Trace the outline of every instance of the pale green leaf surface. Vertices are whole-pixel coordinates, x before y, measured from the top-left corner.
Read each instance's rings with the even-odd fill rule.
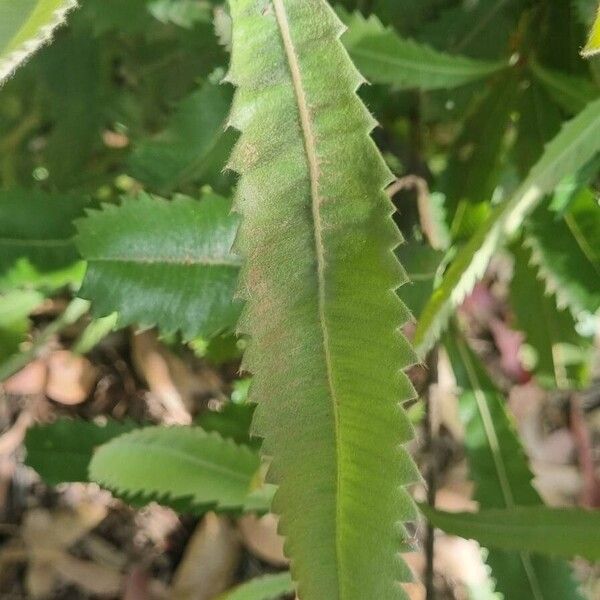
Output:
[[[594,313],[600,308],[600,206],[593,190],[586,188],[576,194],[565,212],[559,214],[542,205],[533,214],[526,227],[527,237],[527,245],[532,249],[533,261],[538,267],[549,291],[555,294],[561,307],[569,307],[576,317],[582,310]]]
[[[588,57],[595,56],[600,53],[600,6],[598,12],[598,13],[592,27],[587,43],[582,51],[582,55],[587,58]]]
[[[414,362],[415,356],[397,328],[410,317],[394,291],[406,278],[392,251],[401,238],[391,219],[392,207],[382,188],[393,179],[368,134],[375,122],[355,93],[362,80],[338,39],[344,27],[324,0],[277,0],[261,3],[250,0],[234,0],[231,4],[233,23],[233,53],[229,80],[237,86],[230,125],[243,132],[231,158],[231,167],[240,174],[236,209],[243,215],[237,245],[246,260],[242,268],[241,294],[246,303],[239,330],[250,336],[244,367],[254,375],[250,398],[257,402],[253,432],[263,438],[263,453],[270,458],[269,480],[280,486],[274,500],[298,592],[302,600],[334,600],[397,599],[407,597],[398,583],[411,577],[398,555],[410,539],[401,522],[415,519],[415,507],[404,487],[419,477],[403,444],[413,436],[411,425],[398,404],[415,394],[401,370]]]
[[[484,510],[473,513],[457,513],[438,511],[424,506],[423,511],[429,520],[437,527],[448,533],[462,537],[474,539],[485,546],[514,552],[525,551],[567,558],[584,557],[591,561],[600,560],[600,511],[570,508],[526,507]],[[547,594],[546,598],[559,598]],[[559,596],[566,599],[570,596]]]
[[[403,38],[391,28],[385,28],[374,14],[367,19],[359,13],[349,14],[340,9],[340,15],[350,30],[344,39],[344,44],[361,73],[372,83],[389,84],[401,89],[406,88],[414,88],[429,90],[457,87],[476,80],[485,78],[507,66],[503,63],[480,61],[457,55],[451,55],[438,51],[427,45]]]
[[[17,352],[21,343],[25,341],[29,326],[29,321],[28,316],[36,307],[40,305],[44,298],[42,294],[32,290],[12,290],[4,295],[0,295],[0,362],[5,360]]]
[[[136,503],[161,502],[169,504],[184,501],[195,507],[213,507],[219,510],[231,510],[243,507],[249,494],[253,491],[260,462],[257,454],[249,448],[224,439],[215,433],[207,433],[197,427],[149,427],[130,432],[113,439],[99,448],[95,453],[89,466],[89,478],[122,497],[135,499]]]
[[[217,600],[276,600],[294,591],[294,587],[292,579],[289,573],[281,573],[279,574],[267,575],[253,579],[218,597]]]
[[[44,44],[49,41],[55,28],[64,23],[67,13],[77,5],[76,0],[0,0],[0,83],[12,74],[17,67]]]
[[[80,293],[81,297],[91,300],[94,314],[103,317],[117,311],[119,327],[135,323],[144,326],[156,325],[166,334],[181,331],[187,340],[199,335],[209,336],[234,327],[239,313],[239,306],[233,301],[240,261],[231,251],[239,220],[230,214],[230,202],[213,194],[207,194],[199,201],[179,195],[171,202],[142,193],[137,198],[126,198],[121,205],[105,205],[101,211],[89,211],[87,218],[76,221],[79,232],[76,242],[82,255],[89,263]]]
[[[212,185],[217,187],[222,176],[221,172],[232,147],[233,137],[230,132],[225,132],[225,124],[230,108],[232,92],[229,87],[207,81],[196,91],[186,98],[179,104],[166,129],[153,138],[142,140],[135,148],[129,162],[130,173],[154,191],[165,194],[178,189],[184,184],[198,182]]]
[[[600,99],[590,104],[572,120],[566,123],[558,134],[546,147],[543,155],[510,199],[495,207],[487,222],[480,228],[460,250],[420,317],[418,323],[414,341],[421,355],[425,354],[435,343],[454,309],[459,306],[478,280],[484,275],[491,258],[500,245],[518,230],[526,216],[537,206],[544,195],[552,191],[562,179],[577,172],[600,152]]]
[[[112,439],[130,431],[136,426],[128,421],[122,423],[110,420],[104,425],[78,420],[61,419],[51,424],[45,425],[37,425],[28,429],[25,439],[26,454],[26,464],[34,469],[48,485],[55,485],[65,482],[88,482],[88,467],[96,448]]]
[[[502,397],[478,359],[455,329],[446,336],[446,345],[458,385],[461,390],[460,401],[461,419],[465,425],[465,443],[471,477],[475,485],[474,498],[478,503],[481,510],[496,509],[513,509],[524,506],[531,507],[543,506],[543,502],[532,484],[533,477],[525,453],[513,424],[504,406]],[[556,598],[581,600],[566,563],[558,559],[527,553],[525,545],[514,553],[494,549],[490,551],[487,560],[497,584],[497,589],[512,600],[552,600]]]

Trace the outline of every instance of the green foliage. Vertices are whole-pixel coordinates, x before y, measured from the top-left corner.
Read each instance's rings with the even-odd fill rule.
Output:
[[[594,56],[600,53],[600,7],[597,16],[592,26],[589,38],[582,52],[582,56],[589,57]]]
[[[397,88],[418,88],[424,90],[431,90],[456,87],[488,76],[505,67],[505,64],[473,60],[462,56],[454,56],[439,52],[428,46],[408,39],[404,39],[391,29],[384,27],[374,14],[368,20],[359,13],[349,14],[339,10],[342,19],[349,29],[344,38],[344,44],[361,73],[372,83],[389,84]]]
[[[65,482],[89,482],[88,467],[95,450],[103,444],[117,437],[134,429],[134,425],[128,422],[122,423],[111,420],[104,424],[98,424],[89,422],[62,419],[48,425],[37,425],[28,429],[25,441],[26,453],[26,464],[34,469],[48,485],[54,485]]]
[[[217,433],[207,433],[197,427],[148,427],[124,434],[101,446],[95,453],[89,466],[90,479],[137,504],[145,504],[155,501],[175,506],[202,509],[234,510],[244,506],[250,494],[257,486],[256,478],[259,467],[259,459],[254,451],[222,438]]]
[[[268,575],[251,580],[220,596],[217,600],[276,600],[284,595],[293,593],[294,589],[293,582],[289,573],[282,573],[274,575]]]
[[[527,551],[567,558],[584,557],[591,561],[600,561],[600,542],[597,533],[600,522],[600,511],[580,509],[556,509],[544,507],[517,507],[509,509],[496,509],[484,510],[474,513],[451,513],[434,510],[428,507],[423,507],[423,511],[429,520],[437,527],[451,534],[474,539],[486,546],[513,552]],[[553,598],[556,590],[543,597]],[[564,599],[573,596],[559,596]]]
[[[272,506],[281,516],[280,526],[292,561],[292,572],[303,600],[326,598],[362,599],[406,597],[396,582],[410,576],[397,554],[410,540],[399,522],[415,519],[414,505],[403,487],[419,478],[402,444],[412,437],[411,425],[397,403],[414,395],[406,376],[398,371],[415,361],[411,349],[395,330],[409,315],[392,291],[406,278],[391,251],[401,239],[390,218],[392,210],[382,188],[392,179],[368,134],[375,122],[354,93],[362,79],[349,60],[338,39],[343,27],[324,0],[276,0],[264,10],[251,0],[234,0],[231,5],[234,26],[232,63],[228,79],[237,86],[230,123],[242,133],[231,160],[231,167],[241,174],[236,207],[243,217],[238,238],[240,252],[247,259],[242,270],[241,293],[246,303],[239,330],[251,336],[244,363],[254,377],[250,396],[258,402],[253,432],[264,438],[263,451],[271,460],[269,479],[280,486]]]
[[[200,202],[180,195],[171,202],[142,193],[137,198],[125,199],[121,205],[104,205],[102,210],[89,212],[87,218],[77,221],[78,231],[77,244],[88,265],[80,293],[81,297],[93,300],[93,313],[103,317],[117,311],[119,326],[136,323],[146,326],[158,325],[166,335],[180,330],[187,340],[199,335],[209,336],[234,326],[239,310],[232,300],[240,262],[230,251],[237,229],[237,219],[230,215],[230,206],[226,199],[207,193]]]
[[[501,244],[518,230],[524,219],[539,203],[545,194],[552,192],[562,179],[578,171],[600,152],[600,100],[596,100],[563,127],[559,133],[547,146],[541,158],[532,169],[527,177],[510,198],[495,208],[487,220],[460,250],[420,317],[414,341],[421,355],[430,349],[444,328],[452,311],[461,303],[477,281],[482,277],[494,253]]]
[[[456,331],[451,331],[445,340],[458,386],[462,390],[460,398],[461,417],[466,426],[465,441],[471,477],[475,484],[474,498],[483,512],[489,509],[505,509],[514,511],[521,507],[542,507],[543,502],[532,485],[533,476],[529,468],[526,456],[506,410],[501,396],[475,355]],[[524,543],[519,547],[510,546],[518,552],[490,549],[487,559],[497,583],[497,589],[507,598],[524,599],[580,598],[570,574],[568,565],[556,559],[529,553]],[[498,544],[498,539],[486,538],[493,541]]]
[[[49,41],[54,29],[63,23],[67,13],[77,5],[76,0],[20,0],[16,2],[12,0],[0,0],[0,83],[9,76],[17,67],[41,46]]]
[[[20,345],[26,338],[27,332],[29,328],[29,321],[28,316],[36,307],[40,305],[44,298],[40,293],[32,290],[13,290],[5,294],[0,296],[0,362],[5,360],[18,351]]]

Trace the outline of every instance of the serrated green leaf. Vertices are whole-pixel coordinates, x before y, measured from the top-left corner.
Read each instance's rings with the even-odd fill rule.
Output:
[[[598,12],[598,13],[592,27],[587,43],[582,51],[582,55],[587,58],[596,55],[600,53],[600,6]]]
[[[76,265],[79,258],[73,239],[75,232],[72,220],[84,214],[84,208],[90,202],[86,197],[60,194],[49,194],[41,191],[16,188],[0,191],[0,288],[9,288],[22,284],[55,287],[77,279],[82,268]]]
[[[0,0],[0,83],[10,76],[18,66],[43,45],[49,41],[55,28],[64,23],[66,14],[78,4],[75,0]]]
[[[165,195],[180,188],[185,184],[198,182],[212,185],[217,188],[223,178],[222,171],[233,144],[234,137],[231,132],[225,131],[225,124],[230,108],[232,93],[228,86],[207,82],[181,102],[166,129],[154,138],[144,140],[137,145],[129,162],[130,174],[153,190]]]
[[[525,217],[537,206],[544,195],[552,191],[562,179],[577,172],[600,152],[600,99],[590,104],[576,117],[565,124],[557,136],[547,145],[544,153],[512,197],[495,208],[487,221],[470,239],[458,253],[419,319],[414,341],[421,355],[428,351],[438,338],[453,311],[473,288],[477,280],[483,276],[491,258],[499,246],[520,228]]]
[[[216,600],[276,600],[286,595],[293,593],[294,587],[292,579],[289,573],[280,573],[282,574],[267,575],[253,579],[218,597]]]
[[[248,448],[224,439],[215,433],[207,433],[197,427],[149,427],[136,430],[113,439],[95,452],[89,467],[90,479],[126,498],[134,498],[136,502],[145,503],[152,501],[165,502],[171,505],[178,501],[185,501],[196,507],[212,507],[219,510],[229,510],[242,508],[253,490],[260,463],[257,453]]]
[[[401,239],[390,217],[393,209],[382,188],[393,179],[368,134],[375,122],[354,92],[362,80],[338,39],[344,27],[324,0],[273,0],[265,4],[249,0],[232,0],[233,52],[229,80],[237,86],[230,123],[242,133],[231,160],[231,167],[240,174],[236,209],[243,215],[237,242],[245,261],[241,278],[241,294],[247,303],[239,328],[250,337],[244,365],[254,376],[250,397],[257,402],[253,432],[263,438],[263,453],[270,458],[269,480],[280,485],[272,507],[281,515],[280,526],[291,561],[291,570],[303,600],[341,599],[352,600],[406,598],[398,583],[411,576],[397,554],[410,540],[401,522],[415,519],[415,507],[404,487],[419,476],[403,444],[412,437],[412,427],[398,403],[415,393],[401,370],[414,362],[414,353],[396,329],[408,319],[408,312],[392,291],[406,279],[392,251]]]
[[[209,337],[221,331],[233,328],[239,314],[239,306],[232,300],[237,280],[240,261],[231,251],[239,220],[230,214],[230,202],[210,193],[200,201],[180,196],[171,202],[142,193],[136,198],[127,198],[119,205],[105,205],[101,211],[89,211],[87,218],[77,221],[78,234],[76,242],[82,255],[89,263],[80,293],[81,297],[92,300],[93,314],[103,317],[117,311],[119,326],[135,323],[145,326],[157,325],[165,335],[181,331],[187,340],[200,335]]]
[[[439,511],[423,506],[423,511],[429,520],[437,527],[450,534],[473,539],[486,546],[514,552],[525,551],[567,558],[580,556],[592,561],[600,560],[600,511],[571,508],[565,509],[544,507],[517,507],[505,510],[483,510],[473,513],[456,513]],[[557,598],[557,595],[547,595],[546,598]]]
[[[556,298],[547,293],[544,282],[539,278],[538,270],[532,263],[530,249],[515,245],[513,252],[515,258],[513,278],[510,289],[510,300],[516,319],[515,326],[525,334],[526,342],[535,350],[537,358],[534,371],[542,383],[553,385],[563,388],[568,387],[567,366],[563,351],[563,345],[570,344],[583,347],[583,341],[577,334],[573,317],[568,311],[557,307]]]
[[[544,504],[532,484],[533,477],[517,434],[504,406],[502,397],[477,358],[457,331],[452,331],[446,338],[446,345],[458,385],[461,389],[460,402],[461,419],[465,424],[465,443],[471,476],[475,486],[474,498],[479,504],[480,510],[497,509],[515,509],[519,507],[540,507]],[[508,552],[494,549],[490,550],[487,560],[497,584],[497,589],[512,600],[552,600],[556,598],[581,600],[566,562],[528,552],[524,543],[522,548],[516,548],[517,552]]]
[[[594,193],[588,189],[582,189],[571,201],[567,210],[559,215],[545,206],[540,206],[533,214],[526,227],[527,236],[526,240],[533,253],[533,262],[537,265],[549,291],[555,294],[561,307],[569,307],[576,317],[582,310],[594,313],[600,308],[600,252],[597,247],[600,236],[600,205]]]
[[[26,457],[26,464],[34,469],[48,485],[55,485],[66,482],[88,482],[88,467],[94,452],[98,447],[114,438],[130,431],[136,427],[132,422],[119,422],[111,420],[104,424],[99,424],[78,420],[62,419],[48,425],[37,425],[28,429],[25,439]]]
[[[540,83],[567,114],[573,115],[583,110],[588,103],[596,99],[600,94],[600,89],[589,80],[581,77],[546,68],[535,61],[530,62],[531,71],[536,79]]]
[[[220,411],[207,410],[200,414],[196,421],[198,425],[208,432],[214,431],[223,437],[234,440],[236,443],[254,446],[261,444],[256,444],[259,440],[251,440],[249,432],[255,408],[254,404],[237,404],[229,401]]]
[[[440,52],[426,45],[402,37],[390,28],[385,28],[374,14],[367,19],[357,12],[352,14],[339,10],[342,19],[350,29],[343,42],[361,73],[372,83],[389,84],[399,89],[416,88],[424,90],[445,89],[457,87],[476,80],[484,78],[506,67],[506,63],[480,61],[457,55],[451,55]]]
[[[42,294],[32,290],[13,290],[4,295],[0,295],[0,363],[19,351],[19,345],[25,340],[29,327],[29,315],[36,307],[40,305],[44,298]]]

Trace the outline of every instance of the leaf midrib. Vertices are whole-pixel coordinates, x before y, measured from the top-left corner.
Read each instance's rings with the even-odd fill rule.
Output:
[[[320,207],[322,200],[319,191],[320,172],[316,147],[316,141],[307,98],[303,85],[301,70],[290,28],[289,21],[283,0],[272,0],[274,11],[289,69],[299,114],[300,126],[305,148],[310,180],[311,206],[317,267],[318,315],[321,331],[327,380],[334,419],[334,427],[336,462],[336,497],[335,501],[336,521],[335,526],[336,563],[338,567],[338,587],[339,597],[343,599],[343,578],[339,577],[342,545],[340,534],[342,485],[340,466],[341,435],[339,421],[338,401],[333,380],[330,338],[326,315],[326,263]]]

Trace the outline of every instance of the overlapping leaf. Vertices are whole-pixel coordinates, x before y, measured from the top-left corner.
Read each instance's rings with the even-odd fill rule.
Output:
[[[25,341],[27,332],[29,327],[29,315],[31,311],[41,304],[44,298],[42,294],[32,290],[19,290],[17,289],[0,296],[0,363],[5,360],[18,351],[20,344]]]
[[[270,459],[270,480],[280,485],[274,501],[301,599],[388,600],[406,597],[398,583],[411,576],[397,554],[409,541],[401,522],[415,518],[415,508],[404,487],[419,477],[402,443],[413,437],[409,421],[397,403],[414,394],[405,375],[398,371],[415,361],[412,350],[396,330],[409,316],[393,290],[406,278],[392,251],[401,239],[390,217],[393,208],[382,189],[392,178],[368,134],[375,122],[354,92],[362,81],[338,39],[344,28],[324,0],[277,0],[261,3],[250,0],[231,1],[234,28],[232,63],[228,79],[237,86],[230,123],[242,133],[230,164],[241,176],[236,207],[242,215],[238,246],[246,260],[242,272],[241,293],[247,304],[239,329],[250,336],[244,365],[254,376],[250,397],[258,402],[253,432],[264,438],[263,451]]]
[[[506,66],[501,63],[480,61],[462,56],[445,54],[430,47],[402,37],[391,29],[384,27],[375,15],[366,19],[358,12],[351,15],[340,10],[338,11],[349,30],[344,40],[351,57],[364,76],[372,83],[390,84],[398,88],[416,88],[426,90],[457,87],[488,76]]]
[[[255,479],[260,465],[258,455],[249,448],[224,439],[215,433],[208,434],[198,427],[150,427],[130,432],[113,439],[99,448],[94,455],[89,467],[89,478],[123,497],[133,499],[136,503],[161,502],[177,506],[177,502],[194,507],[213,507],[219,510],[230,510],[242,508],[256,485]]]
[[[594,56],[600,53],[600,6],[596,18],[592,26],[589,38],[582,52],[582,56],[589,57]]]
[[[460,250],[419,319],[415,339],[418,350],[423,354],[434,344],[450,315],[472,289],[477,280],[483,276],[491,258],[498,247],[520,227],[525,217],[537,206],[544,195],[552,191],[563,178],[577,172],[600,152],[600,100],[596,100],[577,116],[566,124],[559,133],[547,146],[543,155],[510,199],[495,208],[487,221]]]
[[[220,596],[217,600],[276,600],[293,592],[294,588],[293,582],[289,573],[280,573],[282,574],[268,575],[253,579]]]
[[[78,4],[75,0],[0,0],[0,83],[9,76],[19,65],[44,44],[49,41],[55,28],[64,23],[66,14]]]
[[[82,255],[89,263],[80,293],[81,297],[92,300],[94,314],[102,317],[118,311],[120,326],[136,323],[145,326],[157,325],[165,333],[181,331],[187,340],[202,334],[208,337],[220,331],[234,328],[240,309],[233,300],[240,261],[231,251],[238,224],[237,218],[231,215],[229,201],[209,193],[200,201],[181,196],[171,202],[142,193],[137,198],[125,199],[121,205],[105,205],[101,211],[90,211],[87,217],[76,222],[79,232],[77,244]]]
[[[458,385],[462,390],[460,401],[461,417],[466,426],[465,441],[471,477],[476,486],[474,498],[482,510],[495,509],[508,509],[512,511],[520,507],[540,507],[544,504],[532,484],[532,475],[522,446],[503,405],[501,396],[477,358],[457,331],[453,331],[447,336],[446,343]],[[513,545],[514,552],[491,549],[487,561],[491,567],[498,589],[507,598],[518,600],[551,600],[555,598],[582,600],[571,577],[568,564],[560,560],[521,551]]]

